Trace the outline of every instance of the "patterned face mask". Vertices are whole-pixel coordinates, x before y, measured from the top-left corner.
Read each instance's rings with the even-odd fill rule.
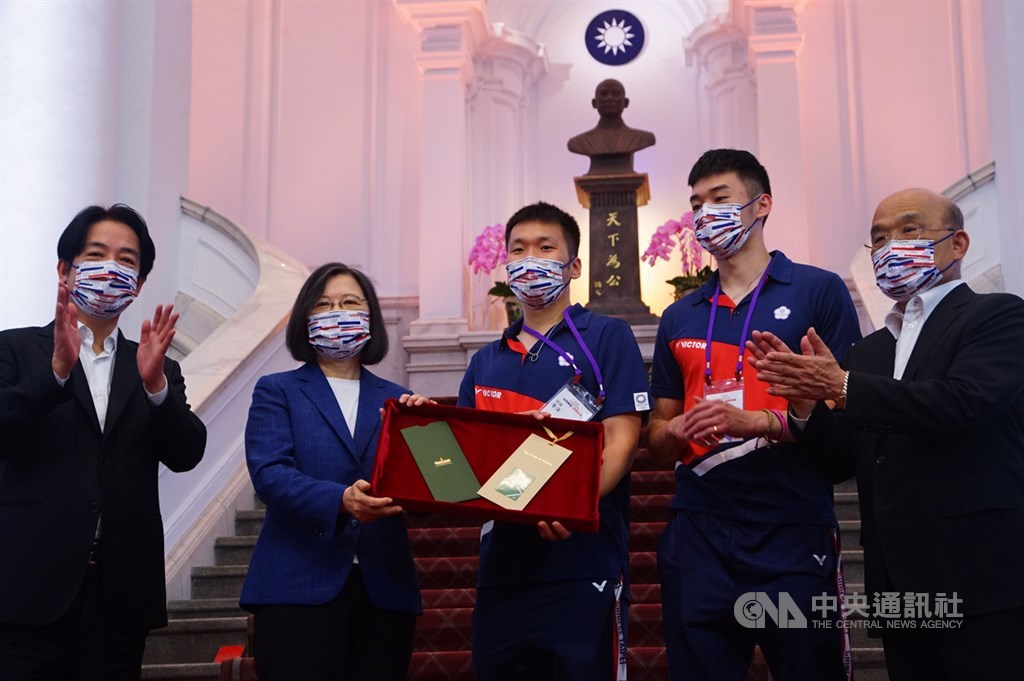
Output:
[[[78,308],[94,318],[109,319],[117,316],[136,299],[138,287],[139,273],[137,269],[112,261],[85,261],[73,266],[75,270],[75,283],[70,295]]]
[[[558,261],[529,256],[506,264],[508,284],[516,297],[522,304],[534,309],[539,309],[547,306],[557,299],[568,285],[563,273],[565,267],[572,263],[573,259],[563,264]]]
[[[890,240],[883,246],[871,254],[877,286],[887,296],[896,301],[907,301],[915,296],[928,290],[940,280],[943,273],[954,265],[955,260],[942,270],[938,270],[934,258],[935,246],[954,235],[950,234],[936,241],[926,239],[906,240]]]
[[[344,360],[355,356],[370,339],[370,312],[359,310],[337,310],[312,315],[308,317],[308,332],[310,344],[322,355],[333,360]]]
[[[756,218],[747,228],[742,225],[741,210],[758,200],[763,195],[758,195],[745,204],[731,203],[716,204],[706,203],[692,213],[695,227],[695,236],[700,246],[717,258],[727,258],[739,251],[749,235],[750,231],[760,218]]]

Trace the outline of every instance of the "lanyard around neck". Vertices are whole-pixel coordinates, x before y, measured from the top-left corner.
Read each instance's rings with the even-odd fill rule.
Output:
[[[773,261],[770,260],[764,271],[754,292],[744,323],[739,343],[739,353],[735,371],[735,380],[741,380],[743,357],[749,327],[760,293],[764,287]],[[715,319],[721,291],[720,276],[717,282],[713,298],[706,339],[705,354],[706,363],[705,372],[705,382],[710,386],[712,371],[711,367],[712,349],[712,339]]]
[[[594,357],[588,347],[584,342],[577,328],[572,321],[569,312],[570,307],[563,310],[563,319],[587,358],[594,372],[598,386],[598,396],[596,402],[599,406],[605,398],[602,374]],[[553,341],[544,335],[529,327],[524,322],[522,329],[558,353],[572,368],[574,372],[574,383],[578,384],[582,376],[582,372],[569,354]]]

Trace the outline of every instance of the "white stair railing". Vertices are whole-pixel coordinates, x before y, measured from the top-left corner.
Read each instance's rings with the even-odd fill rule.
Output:
[[[252,507],[251,488],[244,461],[243,434],[253,387],[259,376],[296,366],[284,346],[284,327],[298,291],[309,272],[303,264],[268,243],[250,235],[219,213],[182,197],[181,250],[177,306],[182,315],[178,323],[175,345],[179,355],[187,353],[181,361],[191,408],[207,424],[208,438],[204,459],[194,470],[180,475],[161,467],[159,481],[165,536],[165,566],[169,599],[181,599],[190,596],[190,572],[193,565],[212,565],[215,537],[233,534],[234,510]]]

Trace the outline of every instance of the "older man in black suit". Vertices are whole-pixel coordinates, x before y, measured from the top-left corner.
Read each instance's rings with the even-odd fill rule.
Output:
[[[976,295],[960,278],[960,265],[970,245],[959,208],[943,196],[925,190],[909,188],[882,200],[873,218],[870,247],[878,286],[897,302],[881,329],[863,339],[848,352],[843,366],[838,365],[812,329],[802,341],[801,354],[793,354],[771,334],[756,334],[751,348],[760,379],[771,383],[770,391],[790,398],[792,426],[805,425],[801,445],[819,456],[845,460],[858,477],[868,597],[894,603],[902,628],[891,626],[892,617],[878,616],[891,680],[1006,680],[1022,678],[1018,649],[1024,638],[1024,397],[1024,364],[1020,349],[1024,334],[1024,301],[1011,294]]]
[[[157,306],[154,318],[143,323],[139,343],[127,340],[117,327],[120,314],[133,301],[153,265],[155,249],[143,217],[121,203],[109,208],[87,207],[72,220],[58,241],[58,292],[55,321],[46,327],[8,330],[0,333],[0,458],[6,463],[0,475],[0,680],[45,679],[103,680],[138,679],[148,630],[166,625],[163,535],[157,488],[158,463],[176,471],[189,471],[202,459],[206,438],[205,425],[189,410],[179,364],[165,357],[178,316],[170,306]]]

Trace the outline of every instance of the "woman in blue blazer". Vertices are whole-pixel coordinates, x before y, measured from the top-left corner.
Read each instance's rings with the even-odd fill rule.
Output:
[[[254,613],[254,652],[260,681],[339,679],[405,680],[411,657],[416,616],[422,612],[416,573],[402,511],[391,499],[371,496],[369,485],[381,423],[380,409],[386,398],[403,398],[410,391],[372,374],[364,365],[378,363],[387,353],[388,341],[376,292],[366,275],[339,263],[328,263],[311,274],[300,291],[287,325],[286,344],[294,358],[304,363],[299,369],[261,377],[255,388],[245,433],[247,466],[256,492],[267,506],[266,519],[250,563],[241,598],[242,607]]]

